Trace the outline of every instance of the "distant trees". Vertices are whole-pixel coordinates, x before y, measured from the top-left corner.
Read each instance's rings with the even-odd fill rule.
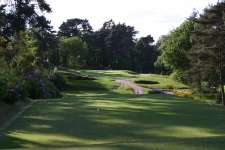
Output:
[[[59,52],[60,60],[61,64],[65,67],[75,68],[79,69],[81,68],[85,68],[87,65],[86,60],[87,62],[87,55],[88,53],[87,44],[84,42],[78,37],[68,37],[70,38],[65,37],[61,37],[59,41]]]
[[[117,24],[110,27],[106,26],[105,26],[99,31],[107,33],[105,37],[104,36],[105,49],[104,53],[105,53],[103,60],[103,65],[111,67],[113,69],[131,69],[132,67],[132,60],[131,56],[132,50],[133,50],[135,45],[134,36],[135,36],[137,32],[135,31],[134,27],[128,26],[124,24]]]
[[[136,43],[135,48],[135,55],[133,56],[135,60],[135,69],[137,72],[150,73],[148,72],[154,73],[156,70],[154,66],[154,64],[157,58],[158,54],[158,49],[157,51],[156,47],[153,42],[154,42],[153,36],[149,35],[148,36],[140,38]]]
[[[110,20],[104,23],[101,29],[97,31],[92,31],[92,27],[88,22],[88,20],[84,20],[75,18],[77,19],[70,19],[63,23],[60,27],[59,34],[58,32],[59,37],[80,37],[87,45],[88,51],[87,56],[85,61],[86,61],[88,67],[94,69],[128,69],[141,72],[154,72],[154,62],[157,57],[157,52],[153,44],[154,40],[151,36],[144,37],[139,40],[135,39],[137,32],[134,27],[119,23],[120,24],[115,24],[114,20]],[[69,55],[65,54],[65,61],[68,56]]]

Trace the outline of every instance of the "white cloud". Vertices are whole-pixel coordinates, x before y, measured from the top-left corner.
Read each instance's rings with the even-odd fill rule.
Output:
[[[139,32],[139,36],[144,36],[148,34],[152,34],[156,39],[161,35],[166,34],[172,29],[176,27],[184,21],[192,12],[194,8],[201,10],[206,7],[210,3],[214,3],[218,0],[47,0],[53,9],[53,13],[49,14],[48,18],[52,20],[52,24],[55,26],[56,30],[60,24],[70,18],[87,18],[91,24],[96,30],[100,28],[104,22],[112,18],[116,22],[124,22],[129,25],[133,25]]]

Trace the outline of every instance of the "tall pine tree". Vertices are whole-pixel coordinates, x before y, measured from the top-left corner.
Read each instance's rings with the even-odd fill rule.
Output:
[[[205,9],[203,14],[198,17],[196,15],[191,19],[197,23],[195,30],[192,34],[192,49],[190,53],[191,66],[189,71],[191,77],[190,78],[193,84],[202,92],[214,92],[218,93],[218,97],[219,101],[218,102],[225,105],[224,85],[225,79],[225,71],[224,73],[225,65],[225,41],[224,43],[225,37],[225,2],[223,1],[211,6]]]

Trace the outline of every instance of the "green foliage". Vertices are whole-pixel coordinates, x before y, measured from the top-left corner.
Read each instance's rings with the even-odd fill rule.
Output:
[[[55,83],[62,82],[59,80],[60,81],[55,81],[58,79],[54,73],[53,75],[54,71],[49,70],[37,67],[31,67],[29,71],[25,77],[26,79],[26,86],[25,84],[26,89],[28,92],[28,97],[34,99],[42,99],[53,98],[57,98],[61,97],[60,90]],[[61,86],[63,86],[62,84]]]
[[[54,83],[52,80],[52,82],[46,77],[42,75],[37,75],[33,74],[33,71],[37,71],[36,69],[30,68],[24,75],[18,74],[18,71],[14,69],[9,68],[9,66],[7,70],[7,65],[4,65],[4,63],[1,63],[1,66],[5,66],[2,70],[1,74],[0,75],[0,100],[10,104],[16,103],[15,102],[24,100],[28,97],[34,99],[38,99],[43,98],[41,99],[52,98],[56,98],[61,97],[61,95],[59,89],[54,85],[58,85],[62,83],[62,81],[58,80],[61,78],[54,79]],[[59,84],[53,84],[57,82]]]
[[[26,81],[26,88],[28,93],[28,97],[32,98],[33,99],[44,99],[57,98],[61,97],[60,91],[56,88],[54,84],[47,79],[42,78],[40,79],[35,79]]]
[[[107,56],[108,57],[104,58],[105,63],[113,69],[130,69],[132,68],[131,63],[132,65],[132,50],[134,49],[134,45],[135,45],[133,37],[136,35],[137,31],[135,31],[134,27],[130,26],[128,26],[125,24],[116,24],[111,27],[107,28],[107,25],[104,29],[104,26],[101,30],[104,32],[108,32],[108,33],[104,40],[105,40],[105,45]]]
[[[51,30],[50,22],[43,16],[42,17],[41,12],[50,12],[51,10],[48,4],[43,0],[37,0],[33,1],[29,0],[14,0],[12,1],[6,1],[6,5],[1,5],[0,10],[0,25],[1,29],[0,34],[0,68],[1,66],[0,79],[1,82],[0,87],[0,99],[8,103],[14,103],[20,100],[23,100],[28,97],[37,98],[53,98],[61,96],[59,91],[52,82],[49,81],[48,78],[37,72],[43,71],[43,67],[46,67],[44,63],[49,59],[52,63],[56,64],[55,58],[57,59],[54,49],[58,46],[57,39]],[[53,60],[53,56],[55,59]]]
[[[37,50],[35,46],[34,45],[34,40],[30,34],[30,32],[26,31],[28,32],[20,32],[20,36],[21,38],[19,42],[18,42],[15,40],[10,41],[6,46],[7,47],[1,47],[0,50],[0,57],[7,63],[8,67],[14,68],[15,69],[22,74],[25,70],[31,66],[36,64],[36,60],[35,56],[37,52]],[[13,39],[15,39],[14,37]]]
[[[66,88],[67,84],[66,85],[66,80],[63,75],[62,75],[58,73],[55,73],[49,76],[50,80],[55,86],[56,87],[58,88],[56,89],[63,90]]]
[[[14,48],[13,46],[13,49],[20,49],[20,52],[19,52],[15,55],[12,63],[14,64],[11,64],[19,70],[24,71],[24,69],[25,69],[35,64],[35,59],[36,49],[33,44],[33,40],[31,36],[30,37],[29,32],[21,32],[20,35],[21,38],[20,43],[18,43],[16,42],[17,47],[20,47],[18,48]]]
[[[1,26],[1,36],[5,37],[5,42],[1,42],[1,46],[4,50],[4,56],[7,63],[11,65],[13,62],[15,66],[18,64],[17,61],[22,61],[25,63],[30,63],[26,61],[24,62],[24,59],[32,59],[31,54],[26,52],[29,48],[30,53],[30,46],[34,46],[34,39],[31,40],[31,35],[24,35],[29,33],[28,29],[32,28],[38,30],[38,36],[44,38],[40,35],[46,35],[43,33],[49,32],[51,29],[50,22],[40,13],[45,12],[51,12],[50,6],[43,0],[13,0],[11,1],[5,1],[6,5],[1,6],[0,12]],[[40,54],[36,57],[40,57],[43,60],[42,54],[39,53],[39,51],[45,50],[47,46],[45,44],[49,42],[43,42],[43,39],[36,48],[36,54],[34,55]],[[42,38],[35,37],[38,41]],[[8,9],[5,12],[5,6]],[[30,39],[26,39],[29,37]],[[30,43],[32,40],[32,44]],[[22,56],[22,60],[21,59]]]
[[[36,51],[35,55],[36,61],[39,65],[40,66],[44,66],[42,67],[48,68],[52,66],[59,65],[59,40],[52,29],[47,27],[46,29],[37,29],[39,28],[31,29],[30,32],[31,36],[33,40],[33,46],[36,50],[34,51]]]
[[[94,69],[127,69],[131,69],[135,70],[135,56],[136,58],[135,51],[135,41],[134,37],[137,33],[137,32],[133,26],[129,26],[124,23],[114,24],[116,23],[112,20],[111,20],[104,23],[102,28],[100,30],[93,33],[87,38],[87,42],[89,47],[89,54],[90,58],[88,60],[88,65],[92,67]]]
[[[189,53],[189,57],[191,61],[191,66],[188,71],[189,77],[189,81],[196,90],[201,93],[205,93],[209,94],[214,93],[214,95],[218,95],[217,98],[219,103],[223,103],[225,106],[225,96],[224,92],[225,76],[225,58],[224,60],[225,52],[225,45],[224,41],[225,37],[224,28],[225,16],[224,11],[225,13],[225,2],[221,1],[216,4],[209,7],[205,9],[201,15],[194,14],[191,19],[196,23],[195,30],[192,34],[192,49]]]
[[[68,37],[72,37],[77,36],[81,38],[85,38],[86,35],[91,33],[92,32],[92,28],[87,19],[81,19],[75,18],[73,19],[69,19],[65,22],[63,22],[59,28],[59,36]]]
[[[17,38],[16,39],[17,43],[20,39],[20,38],[18,34],[22,31],[24,31],[28,26],[35,27],[39,27],[41,28],[45,26],[47,24],[43,24],[42,18],[43,20],[44,16],[38,15],[42,12],[51,12],[51,8],[50,7],[45,1],[45,0],[12,0],[8,1],[7,2],[8,10],[6,15],[7,19],[7,20],[4,25],[5,27],[5,32],[12,34],[16,33]]]
[[[154,66],[154,62],[156,61],[158,54],[158,52],[156,48],[153,44],[154,40],[152,36],[150,35],[148,35],[148,36],[140,38],[136,43],[135,48],[134,56],[132,57],[136,58],[134,60],[134,70],[138,72],[147,73],[154,73],[156,71]]]
[[[170,76],[172,79],[180,82],[184,82],[186,80],[185,75],[186,77],[186,73],[184,73],[184,72],[179,70],[175,70]]]
[[[17,74],[15,70],[9,69],[3,69],[1,73],[0,74],[0,101],[2,101],[9,104],[13,104],[18,101],[22,101],[26,99],[27,93],[25,87],[25,81],[21,76]]]
[[[87,45],[83,40],[78,37],[72,37],[68,38],[64,37],[61,37],[59,42],[59,51],[61,59],[62,66],[63,65],[67,67],[73,68],[77,68],[77,69],[86,67],[87,55],[88,52]]]
[[[193,31],[194,27],[194,23],[190,21],[185,21],[185,22],[173,31],[159,43],[159,49],[161,53],[161,55],[158,59],[158,64],[162,64],[162,63],[166,66],[174,70],[185,70],[189,65],[189,61],[187,56],[187,52],[189,51],[191,47],[191,43],[190,36],[191,31]]]
[[[153,44],[154,41],[151,35],[138,39],[134,39],[137,32],[133,26],[126,25],[125,23],[119,23],[117,24],[112,20],[105,22],[100,30],[93,32],[91,26],[87,20],[75,18],[76,19],[69,19],[60,26],[58,34],[60,39],[59,42],[59,47],[60,65],[67,67],[81,69],[120,69],[127,69],[142,72],[155,72],[154,62],[158,55],[156,48]],[[81,38],[86,48],[75,48],[80,45],[78,39],[76,42],[75,38],[79,38],[77,37]],[[77,49],[88,49],[86,50],[80,51]],[[75,54],[71,51],[77,52]],[[71,44],[74,43],[75,45]]]

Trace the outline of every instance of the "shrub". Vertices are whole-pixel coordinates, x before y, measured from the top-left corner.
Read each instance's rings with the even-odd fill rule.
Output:
[[[15,83],[17,84],[9,85],[8,84],[8,88],[7,86],[5,97],[2,99],[7,103],[8,103],[12,104],[18,101],[22,101],[25,100],[26,96],[27,96],[26,91],[23,85],[23,83]]]
[[[173,72],[170,76],[171,79],[181,82],[184,82],[185,84],[185,77],[186,79],[185,74],[185,73],[181,71],[177,70]]]
[[[27,81],[26,86],[28,92],[28,96],[33,99],[42,99],[53,98],[57,98],[61,97],[60,91],[56,88],[54,84],[47,79],[39,78],[40,79],[31,80]]]
[[[56,74],[50,76],[49,79],[55,86],[57,88],[60,90],[64,90],[66,87],[66,81],[64,77],[62,77],[64,76],[58,73],[54,73]]]
[[[18,76],[17,76],[14,74],[7,74],[5,75],[0,75],[0,100],[4,102],[9,104],[13,104],[18,101],[22,101],[26,99],[27,94],[26,90],[24,86],[25,83],[23,79]]]
[[[55,86],[53,82],[50,81],[51,77],[52,79],[53,74],[55,79],[55,74],[46,69],[34,65],[27,68],[23,74],[26,79],[26,88],[28,92],[28,97],[32,99],[41,99],[56,98],[61,97],[59,89]],[[62,82],[58,83],[59,84]],[[58,78],[57,79],[58,81]]]
[[[46,85],[45,90],[46,88],[46,92],[45,95],[46,93],[46,98],[59,98],[63,96],[60,94],[60,90],[54,85],[55,84],[48,80],[45,80]]]

